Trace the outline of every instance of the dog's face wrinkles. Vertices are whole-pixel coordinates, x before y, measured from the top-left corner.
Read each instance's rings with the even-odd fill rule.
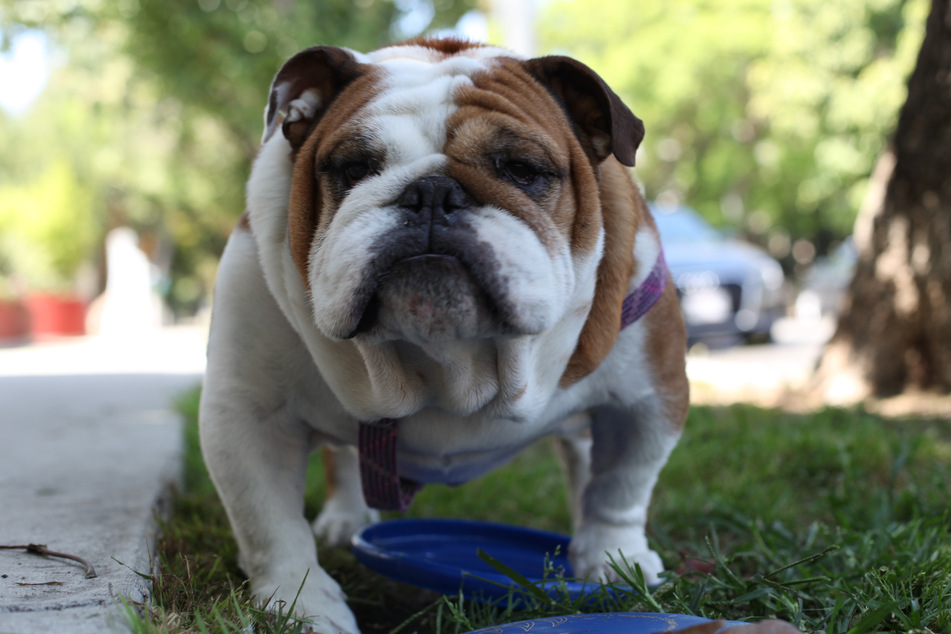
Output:
[[[643,132],[641,124],[592,71],[567,58],[518,59],[499,49],[463,45],[446,52],[437,47],[400,45],[367,54],[322,47],[305,50],[287,62],[275,78],[265,118],[265,141],[248,186],[250,220],[270,289],[319,365],[348,358],[348,373],[328,372],[335,393],[356,416],[399,417],[431,405],[459,414],[480,411],[520,419],[539,413],[564,376],[583,377],[606,355],[617,334],[620,305],[631,271],[633,234],[614,240],[625,245],[606,269],[601,253],[607,243],[598,180],[601,163],[612,154],[630,165]]]
[[[373,342],[404,340],[421,344],[541,333],[558,321],[575,295],[576,283],[569,238],[556,224],[562,182],[572,170],[567,154],[541,127],[483,108],[487,89],[479,87],[479,75],[492,75],[497,64],[455,57],[437,63],[400,59],[380,64],[375,95],[342,127],[332,131],[319,124],[315,130],[314,172],[320,193],[320,218],[308,258],[306,274],[313,298],[315,323],[324,335],[336,339],[356,337]]]

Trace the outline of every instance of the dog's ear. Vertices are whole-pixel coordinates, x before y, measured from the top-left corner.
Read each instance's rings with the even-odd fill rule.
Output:
[[[585,65],[571,58],[560,56],[550,56],[527,60],[524,64],[529,73],[542,83],[560,102],[575,126],[576,131],[592,164],[596,165],[612,154],[622,163],[634,167],[636,151],[645,134],[644,123],[634,115],[599,75]]]
[[[341,48],[320,46],[306,49],[296,54],[283,65],[272,81],[268,103],[265,113],[265,128],[262,139],[262,144],[271,138],[280,123],[284,135],[296,151],[300,147],[335,97],[350,83],[364,72],[363,67],[351,52]]]

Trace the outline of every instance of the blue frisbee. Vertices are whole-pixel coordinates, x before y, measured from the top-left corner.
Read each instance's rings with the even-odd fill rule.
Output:
[[[672,632],[688,627],[712,622],[704,618],[679,614],[647,613],[602,613],[600,614],[579,614],[548,617],[492,626],[470,632],[469,634],[524,634],[528,632],[535,634],[655,634],[665,632]],[[729,620],[720,631],[748,624]]]
[[[573,599],[585,596],[600,588],[600,584],[575,580],[567,557],[569,537],[556,533],[488,522],[442,519],[403,519],[378,523],[367,527],[353,538],[352,543],[356,558],[368,568],[399,581],[451,595],[462,593],[465,598],[484,601],[497,601],[533,593],[489,563],[480,552],[503,565],[546,594],[563,596],[565,592]],[[613,592],[631,592],[628,588],[613,586]]]

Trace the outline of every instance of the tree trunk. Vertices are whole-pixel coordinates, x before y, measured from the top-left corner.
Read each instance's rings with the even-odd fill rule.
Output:
[[[852,403],[867,397],[889,396],[917,390],[951,393],[951,0],[933,0],[925,37],[914,71],[909,80],[907,100],[900,113],[892,147],[895,162],[882,200],[867,214],[860,214],[855,230],[860,256],[853,281],[848,289],[837,328],[823,355],[817,376],[824,396],[832,403]]]

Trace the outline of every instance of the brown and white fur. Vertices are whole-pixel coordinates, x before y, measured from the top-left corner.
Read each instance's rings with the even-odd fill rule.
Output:
[[[290,605],[307,575],[295,608],[319,633],[359,631],[339,587],[318,565],[314,534],[340,544],[377,516],[362,500],[356,450],[358,421],[399,419],[399,475],[420,482],[463,483],[496,467],[544,435],[558,436],[567,463],[574,527],[570,556],[576,575],[609,578],[608,553],[639,563],[651,583],[664,568],[644,537],[648,505],[656,478],[679,437],[689,400],[684,368],[685,334],[673,283],[644,318],[619,331],[621,301],[646,278],[661,251],[655,225],[624,163],[632,166],[644,126],[591,69],[566,57],[520,59],[508,51],[451,40],[424,40],[364,54],[328,46],[305,50],[287,62],[274,79],[266,113],[264,139],[247,185],[247,210],[221,257],[201,411],[201,441],[207,465],[227,510],[256,598]],[[329,449],[332,492],[312,527],[302,513],[307,456],[319,445]]]

